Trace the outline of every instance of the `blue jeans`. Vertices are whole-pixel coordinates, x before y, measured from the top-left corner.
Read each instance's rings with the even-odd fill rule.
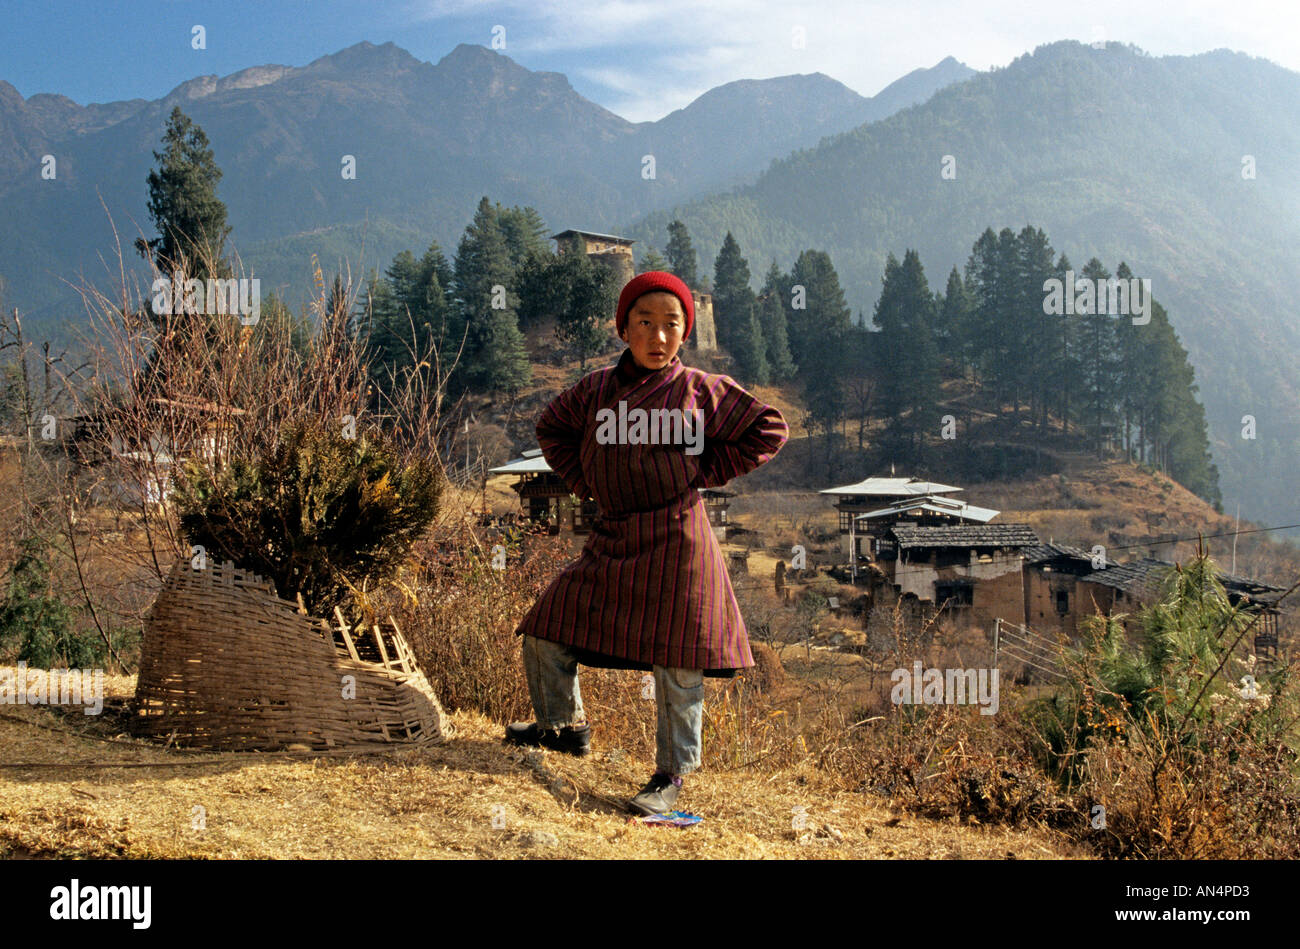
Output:
[[[656,765],[658,771],[678,775],[687,775],[700,767],[703,690],[703,670],[672,668],[657,665],[653,667],[654,695],[657,708]],[[577,661],[566,646],[524,634],[522,647],[523,661],[537,724],[542,727],[556,729],[585,722],[577,674]]]

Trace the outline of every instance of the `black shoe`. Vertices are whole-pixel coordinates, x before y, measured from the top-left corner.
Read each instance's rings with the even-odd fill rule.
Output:
[[[671,776],[663,773],[656,773],[634,798],[629,801],[629,808],[644,815],[661,815],[673,810],[680,791],[680,785],[675,784]]]
[[[541,728],[535,723],[513,723],[507,726],[504,741],[509,744],[543,747],[581,757],[588,755],[590,751],[590,726],[588,722],[580,726],[566,726],[559,730]]]

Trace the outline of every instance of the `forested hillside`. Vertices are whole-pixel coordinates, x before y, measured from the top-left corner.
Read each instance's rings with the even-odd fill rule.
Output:
[[[1260,519],[1296,523],[1290,485],[1300,458],[1300,324],[1294,319],[1290,289],[1300,281],[1300,187],[1300,76],[1263,60],[1222,50],[1189,57],[1153,57],[1113,42],[1102,49],[1061,41],[936,94],[931,100],[778,161],[752,186],[652,215],[627,232],[630,237],[654,242],[674,216],[686,223],[702,252],[712,256],[729,232],[760,272],[773,261],[786,270],[810,247],[828,254],[837,269],[852,318],[870,324],[889,254],[916,250],[937,290],[952,267],[964,267],[974,237],[986,230],[1041,228],[1079,274],[1093,257],[1113,272],[1122,261],[1138,279],[1147,279],[1190,355],[1205,406],[1225,497]],[[1024,365],[1025,386],[1059,386],[1038,364]]]

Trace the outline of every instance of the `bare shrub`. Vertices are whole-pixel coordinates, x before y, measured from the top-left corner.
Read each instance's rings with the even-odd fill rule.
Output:
[[[442,440],[445,382],[454,365],[430,341],[417,350],[413,327],[410,364],[381,381],[372,378],[366,328],[369,323],[350,273],[337,275],[329,286],[313,258],[316,295],[300,318],[271,297],[255,322],[230,313],[173,312],[130,283],[122,266],[120,285],[106,293],[84,282],[80,289],[91,319],[83,344],[88,364],[63,377],[81,423],[69,447],[77,475],[68,481],[65,502],[72,511],[93,511],[113,518],[115,530],[90,533],[74,556],[79,564],[114,560],[139,594],[135,624],[179,556],[189,558],[194,537],[183,536],[178,508],[172,501],[173,479],[182,467],[188,476],[177,480],[192,487],[188,511],[208,510],[218,487],[276,456],[295,432],[312,431],[348,438],[370,434],[381,440],[391,478],[376,480],[357,501],[364,508],[375,498],[404,490],[401,472],[415,471],[427,497],[437,495],[429,476],[442,477],[438,446]],[[274,561],[274,551],[294,546],[291,525],[297,515],[285,505],[314,503],[308,493],[291,503],[277,483],[249,500],[261,511],[257,531],[244,547],[216,544],[210,555],[249,560],[238,551],[263,548]],[[153,275],[173,282],[216,271],[215,261],[181,258],[174,273]],[[340,541],[339,550],[347,550],[342,511],[323,512]],[[275,574],[275,567],[255,557],[240,566]]]
[[[1296,734],[1297,703],[1288,666],[1265,671],[1243,646],[1256,620],[1231,604],[1216,577],[1215,563],[1202,554],[1170,575],[1161,599],[1141,612],[1138,642],[1129,641],[1122,617],[1099,618],[1085,625],[1091,640],[1070,656],[1067,685],[1030,709],[1036,738],[1027,748],[1062,785],[1104,809],[1104,823],[1081,837],[1100,852],[1112,856],[1152,858],[1222,858],[1295,856],[1300,832],[1300,736]]]
[[[1102,855],[1120,858],[1233,859],[1293,859],[1300,855],[1300,806],[1296,778],[1299,755],[1283,738],[1261,740],[1249,734],[1252,720],[1266,713],[1259,706],[1224,716],[1217,710],[1199,730],[1195,747],[1175,740],[1174,734],[1129,732],[1129,740],[1100,741],[1088,754],[1083,794],[1104,808],[1105,824],[1081,836]]]

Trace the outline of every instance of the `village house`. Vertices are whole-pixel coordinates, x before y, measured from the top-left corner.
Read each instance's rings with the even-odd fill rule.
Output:
[[[1127,563],[1108,562],[1106,566],[1080,575],[1077,582],[1082,609],[1068,616],[1075,626],[1079,617],[1099,612],[1107,617],[1117,613],[1134,614],[1157,600],[1170,574],[1176,567],[1175,563],[1145,556]],[[1277,658],[1278,640],[1278,600],[1284,589],[1254,579],[1218,572],[1215,577],[1223,586],[1230,603],[1251,614],[1258,614],[1252,634],[1254,653],[1266,662]],[[1069,632],[1072,624],[1062,622],[1059,627]]]
[[[1024,614],[1026,624],[1042,632],[1060,631],[1071,637],[1077,636],[1080,618],[1098,612],[1103,604],[1110,605],[1113,601],[1109,590],[1097,598],[1098,591],[1093,585],[1081,582],[1096,571],[1092,555],[1080,548],[1050,542],[1024,549],[1025,595]],[[1098,554],[1098,561],[1112,568],[1115,563]]]
[[[835,506],[839,514],[840,554],[848,564],[849,582],[856,582],[861,567],[878,560],[882,543],[888,543],[888,532],[897,525],[929,526],[988,523],[998,515],[998,511],[973,505],[948,496],[963,489],[915,478],[879,477],[866,479],[856,484],[827,489],[820,492],[837,498]]]
[[[586,254],[591,261],[605,267],[615,278],[616,285],[620,288],[635,276],[632,246],[636,241],[617,236],[573,229],[568,229],[549,236],[557,243],[556,254],[577,253]]]
[[[838,513],[841,554],[845,560],[851,563],[858,558],[870,559],[877,539],[895,521],[885,511],[902,503],[927,499],[931,500],[962,491],[959,487],[940,484],[916,478],[888,477],[871,477],[854,484],[825,489],[818,493],[836,498],[834,506]],[[855,519],[864,514],[877,515],[877,519],[870,529],[862,530]],[[851,556],[856,547],[857,558]]]
[[[1087,616],[1135,615],[1158,599],[1174,563],[1147,557],[1122,564],[1071,546],[1050,542],[1043,545],[1029,524],[995,524],[932,526],[895,524],[877,541],[875,556],[862,568],[856,585],[865,586],[867,606],[889,610],[899,602],[908,614],[918,619],[941,614],[960,624],[990,628],[998,620],[1054,640],[1058,633],[1077,641]],[[1217,576],[1231,603],[1256,616],[1253,632],[1253,653],[1266,663],[1277,659],[1280,587],[1220,572]]]
[[[1025,549],[1025,623],[1041,632],[1062,632],[1072,639],[1079,634],[1081,618],[1091,615],[1134,614],[1157,600],[1169,573],[1176,567],[1172,562],[1146,557],[1122,564],[1068,545],[1051,543]],[[1232,604],[1259,615],[1255,630],[1256,653],[1268,659],[1276,654],[1278,609],[1275,604],[1283,589],[1260,581],[1220,572],[1217,576]]]
[[[877,555],[868,574],[876,581],[871,601],[911,600],[927,611],[942,612],[961,622],[990,627],[997,618],[1023,624],[1025,595],[1022,551],[1041,542],[1029,524],[1005,524],[955,524],[935,526],[897,524],[889,528],[879,543]],[[889,594],[881,587],[888,584]]]
[[[241,409],[206,401],[153,398],[148,403],[148,418],[121,418],[119,410],[112,408],[64,419],[61,425],[63,450],[80,465],[91,467],[112,460],[123,473],[121,479],[102,485],[99,493],[102,498],[132,505],[164,505],[171,492],[173,469],[188,458],[209,461],[228,450],[234,419],[245,414]]]
[[[500,466],[489,469],[489,475],[512,475],[518,478],[511,486],[520,498],[521,512],[526,519],[535,523],[548,523],[549,533],[558,534],[562,532],[580,535],[588,534],[597,511],[596,501],[588,499],[575,504],[569,488],[547,463],[539,447],[524,452],[522,456]]]
[[[1122,564],[1077,547],[1052,542],[1042,543],[1030,525],[989,523],[998,512],[966,505],[933,493],[862,514],[841,511],[841,524],[866,524],[860,536],[854,532],[861,570],[849,581],[866,587],[867,604],[887,608],[899,601],[916,617],[944,614],[955,621],[989,628],[997,620],[1026,627],[1040,634],[1076,639],[1082,631],[1082,619],[1092,615],[1134,614],[1157,600],[1174,563],[1147,557]],[[1267,662],[1277,657],[1278,599],[1283,589],[1263,582],[1220,572],[1218,576],[1231,603],[1259,616],[1254,631],[1254,653]]]
[[[596,263],[607,268],[613,275],[616,288],[620,289],[636,275],[632,247],[635,241],[618,236],[572,229],[567,229],[550,236],[557,244],[557,254],[572,253],[583,253]],[[699,351],[713,351],[717,349],[717,338],[711,294],[692,289],[695,317],[694,328],[684,344],[687,348]],[[612,316],[608,322],[612,332],[614,321]]]
[[[723,541],[735,535],[751,533],[750,531],[729,520],[730,499],[735,497],[735,493],[717,488],[699,488],[698,492],[704,500],[709,523],[713,528],[715,535],[719,541]]]

